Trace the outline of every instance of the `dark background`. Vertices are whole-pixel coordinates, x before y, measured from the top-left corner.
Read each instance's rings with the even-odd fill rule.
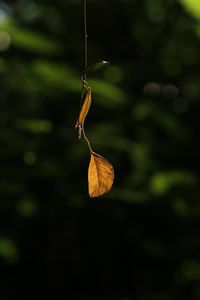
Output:
[[[88,74],[88,82],[93,91],[93,103],[85,124],[87,134],[95,151],[108,159],[115,167],[115,182],[111,192],[99,199],[89,199],[87,188],[87,172],[89,161],[89,152],[84,140],[78,140],[74,127],[80,106],[81,84],[79,76],[84,64],[83,7],[83,0],[42,0],[0,1],[0,249],[0,299],[48,299],[84,299],[155,300],[200,299],[200,210],[199,161],[200,59],[200,0],[109,0],[88,0],[89,61],[103,59],[111,61],[111,67]]]

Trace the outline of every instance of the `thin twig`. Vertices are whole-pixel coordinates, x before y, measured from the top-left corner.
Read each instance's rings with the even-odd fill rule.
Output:
[[[85,68],[87,68],[88,64],[88,42],[87,25],[87,0],[84,0],[84,39],[85,57]],[[83,121],[81,130],[83,134],[83,136],[87,143],[91,154],[92,153],[93,153],[90,142],[87,137],[85,133],[84,126],[84,121]],[[86,73],[81,76],[82,86],[83,84],[83,89],[87,87]]]
[[[91,154],[92,152],[93,154],[93,150],[92,150],[90,142],[87,137],[85,133],[84,126],[84,122],[82,125],[82,130],[83,136],[87,143]]]
[[[87,0],[84,0],[84,35],[85,51],[85,68],[87,68],[88,62],[88,48],[87,41],[88,37],[87,30]],[[86,78],[86,73],[85,75],[85,80]]]

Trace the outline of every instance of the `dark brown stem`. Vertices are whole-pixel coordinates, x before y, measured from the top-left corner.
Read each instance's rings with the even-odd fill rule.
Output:
[[[88,48],[87,41],[88,37],[87,30],[87,0],[84,0],[84,36],[85,52],[85,68],[87,68],[88,62]],[[85,79],[86,81],[86,74],[84,74]]]
[[[88,64],[88,42],[87,25],[87,0],[83,0],[84,2],[84,39],[85,57],[85,68],[87,68]],[[93,151],[91,147],[90,142],[87,137],[85,133],[84,126],[84,120],[82,126],[82,131],[84,138],[86,141],[88,145],[91,154]],[[86,73],[81,76],[81,80],[83,85],[83,88],[86,88],[87,86]]]
[[[82,131],[84,139],[85,139],[88,145],[90,153],[93,153],[93,150],[92,150],[90,142],[85,133],[84,126],[84,122],[82,126]]]

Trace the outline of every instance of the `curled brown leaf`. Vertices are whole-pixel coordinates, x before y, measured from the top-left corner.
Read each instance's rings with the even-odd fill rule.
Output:
[[[83,104],[80,111],[75,128],[78,130],[78,137],[81,138],[81,135],[84,129],[84,122],[88,112],[91,105],[91,88],[87,87],[86,93],[84,93],[84,97]]]

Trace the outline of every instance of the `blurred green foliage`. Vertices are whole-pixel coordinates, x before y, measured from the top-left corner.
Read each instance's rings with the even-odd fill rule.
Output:
[[[114,165],[116,178],[114,186],[110,193],[100,199],[89,200],[87,190],[87,171],[89,160],[89,153],[84,141],[78,139],[74,127],[80,104],[81,87],[80,76],[84,66],[83,1],[73,0],[46,1],[41,0],[0,1],[0,227],[0,299],[20,299],[24,296],[36,300],[40,294],[57,299],[121,299],[155,300],[200,299],[200,241],[199,237],[200,215],[199,157],[200,59],[200,0],[120,0],[114,1],[88,0],[89,62],[104,59],[111,62],[110,67],[88,74],[88,82],[92,89],[92,105],[85,124],[86,130],[95,151],[104,156]]]

